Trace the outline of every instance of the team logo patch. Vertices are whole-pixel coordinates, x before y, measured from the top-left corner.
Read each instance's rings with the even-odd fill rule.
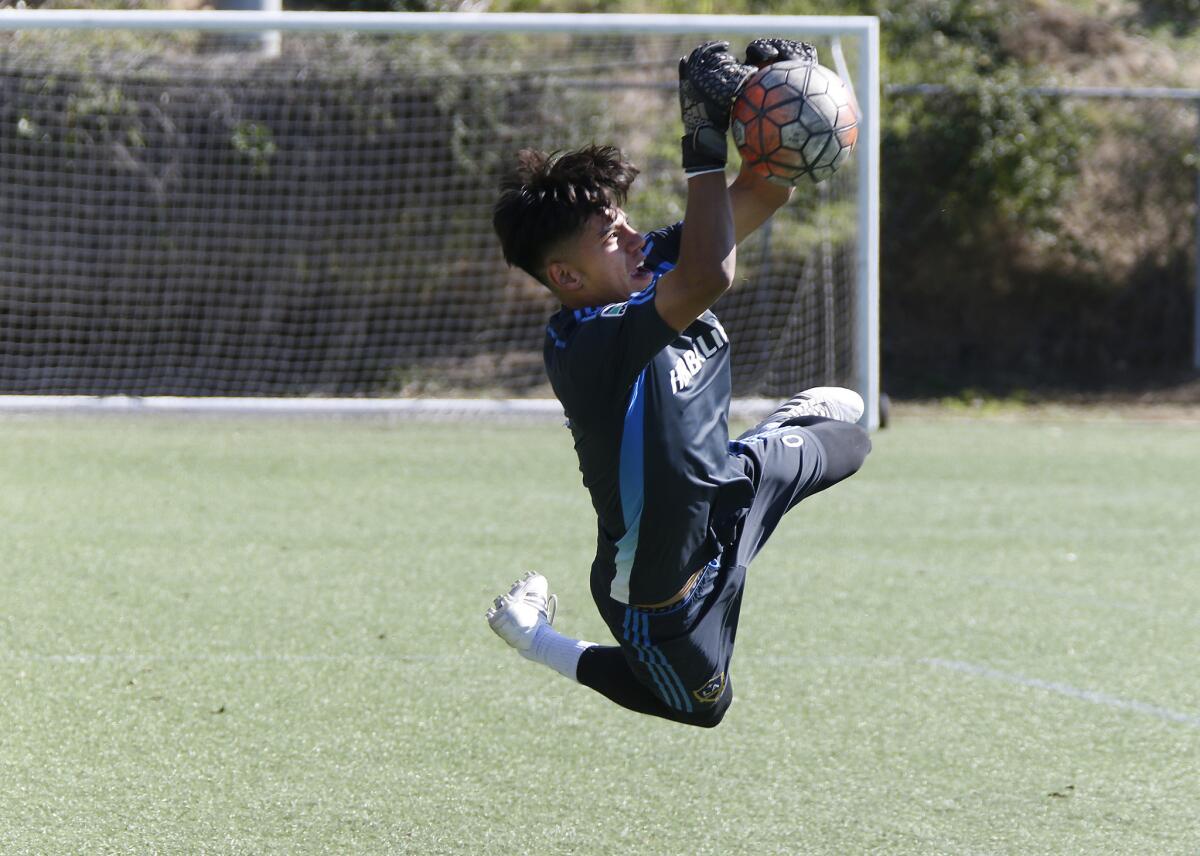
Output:
[[[624,315],[629,304],[625,303],[614,303],[604,307],[600,314],[604,317],[618,317]]]
[[[711,704],[716,702],[722,694],[726,685],[726,677],[724,672],[722,672],[712,678],[700,687],[692,692],[693,697],[700,703]]]

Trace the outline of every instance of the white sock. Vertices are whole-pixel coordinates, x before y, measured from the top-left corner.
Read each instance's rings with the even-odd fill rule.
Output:
[[[583,652],[596,644],[564,636],[547,624],[543,624],[538,629],[532,645],[529,650],[519,652],[526,658],[550,667],[571,680],[576,680],[578,662]]]

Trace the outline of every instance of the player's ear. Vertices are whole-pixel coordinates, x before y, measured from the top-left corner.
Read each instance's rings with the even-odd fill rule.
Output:
[[[583,280],[579,273],[569,264],[559,261],[552,261],[547,265],[546,275],[550,285],[556,290],[563,292],[575,292],[583,288]]]

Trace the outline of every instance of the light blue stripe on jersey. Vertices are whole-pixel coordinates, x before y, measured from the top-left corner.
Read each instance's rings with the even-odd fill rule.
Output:
[[[644,501],[644,466],[645,368],[632,386],[625,417],[619,455],[618,473],[620,497],[625,532],[617,543],[616,572],[610,588],[610,596],[618,602],[628,604],[630,595],[630,577],[638,544]]]

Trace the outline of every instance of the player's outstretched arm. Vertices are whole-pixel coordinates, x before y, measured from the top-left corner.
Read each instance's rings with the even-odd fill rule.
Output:
[[[683,330],[718,299],[730,286],[733,280],[736,260],[736,246],[732,212],[723,173],[713,172],[688,179],[688,198],[678,260],[674,269],[661,277],[657,285],[656,304],[658,312],[665,322],[677,331]]]
[[[659,278],[655,303],[662,319],[675,330],[683,330],[725,292],[732,283],[736,261],[734,219],[723,171],[728,153],[726,139],[733,102],[744,81],[754,69],[739,63],[728,51],[728,42],[711,42],[701,46],[680,62],[680,102],[685,132],[682,142],[682,164],[688,176],[688,195],[679,255],[674,270]]]

